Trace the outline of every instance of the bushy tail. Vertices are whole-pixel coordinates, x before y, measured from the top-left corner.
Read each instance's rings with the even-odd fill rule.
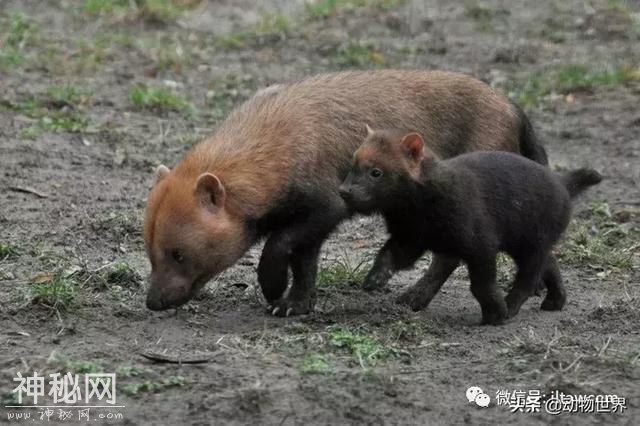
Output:
[[[513,102],[513,106],[518,116],[520,128],[519,137],[519,145],[520,153],[525,157],[545,166],[548,166],[548,158],[544,148],[537,137],[531,124],[528,118],[522,109]]]
[[[562,176],[562,180],[572,199],[573,198],[580,194],[589,187],[598,184],[602,179],[602,175],[593,169],[581,168],[567,173]]]

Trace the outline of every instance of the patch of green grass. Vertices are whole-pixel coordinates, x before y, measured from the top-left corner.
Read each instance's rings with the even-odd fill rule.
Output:
[[[143,382],[130,384],[125,385],[122,390],[127,395],[131,397],[137,397],[145,393],[158,393],[170,388],[183,387],[187,383],[184,377],[180,376],[171,376],[159,381],[152,381],[148,380]]]
[[[317,281],[319,286],[350,285],[362,285],[372,263],[366,258],[358,260],[354,260],[344,254],[341,258],[335,261],[327,267],[319,269]]]
[[[354,358],[358,362],[362,368],[373,364],[377,361],[385,359],[392,355],[394,351],[384,345],[375,337],[362,333],[342,328],[334,328],[328,332],[329,343],[336,347],[346,349]]]
[[[16,244],[10,243],[0,243],[0,260],[5,260],[9,258],[18,256],[20,254],[20,250],[18,246]]]
[[[145,86],[137,86],[131,90],[129,97],[131,102],[135,108],[143,110],[151,110],[163,112],[172,111],[181,112],[190,115],[195,114],[195,107],[185,98],[167,89],[161,88],[156,88]]]
[[[92,374],[105,372],[104,367],[98,362],[90,360],[75,360],[67,357],[56,352],[54,352],[47,360],[47,366],[46,370],[64,375],[68,373],[77,374]]]
[[[405,0],[318,0],[314,1],[305,1],[305,7],[307,18],[310,21],[326,19],[340,14],[344,12],[361,8],[373,8],[382,11],[388,11],[407,1]]]
[[[630,3],[629,2],[625,0],[608,0],[607,3],[607,7],[606,5],[607,10],[617,12],[621,12],[627,14],[629,14],[633,12],[628,3]]]
[[[79,292],[79,287],[77,282],[71,277],[67,277],[61,272],[57,272],[49,276],[43,275],[35,282],[31,284],[30,290],[32,303],[42,305],[61,311],[69,311],[76,305]]]
[[[291,27],[291,23],[289,19],[284,14],[272,12],[268,12],[263,14],[258,22],[254,28],[255,32],[259,34],[284,34],[288,32]]]
[[[621,66],[614,68],[593,67],[584,65],[568,65],[531,74],[524,82],[513,84],[508,93],[509,97],[523,107],[534,107],[539,105],[544,98],[552,94],[568,94],[573,92],[593,90],[597,87],[621,85],[633,81],[640,81],[640,69],[627,66]]]
[[[408,321],[397,321],[393,323],[390,330],[393,340],[400,341],[398,340],[413,342],[419,342],[423,335],[423,330],[419,323]]]
[[[325,355],[317,353],[310,353],[305,356],[302,361],[298,368],[301,374],[327,374],[331,369]]]
[[[90,16],[107,15],[116,15],[122,19],[127,20],[139,20],[151,23],[167,24],[175,21],[180,17],[183,12],[196,6],[199,2],[195,0],[85,0],[82,9],[84,13]]]
[[[141,51],[150,59],[154,62],[154,66],[157,71],[162,71],[169,70],[179,74],[186,68],[193,64],[194,53],[193,46],[193,42],[185,41],[175,34],[163,34],[160,38],[148,39],[143,39],[136,42],[136,47]]]
[[[40,128],[45,131],[62,132],[77,133],[83,131],[88,125],[88,119],[82,115],[74,113],[55,113],[41,118],[39,124]]]
[[[128,10],[131,6],[131,0],[85,0],[82,8],[84,12],[90,15],[96,15],[108,13],[112,13],[117,11],[121,11]]]
[[[246,48],[248,42],[253,36],[250,32],[246,31],[239,31],[222,35],[216,38],[215,44],[225,50],[241,50]]]
[[[305,7],[307,15],[309,20],[325,19],[335,14],[337,10],[340,3],[343,3],[338,0],[323,0],[319,1],[309,1],[305,2]]]
[[[627,270],[633,267],[640,253],[640,228],[638,224],[640,212],[630,211],[611,213],[609,206],[603,202],[592,204],[590,219],[576,219],[570,227],[570,231],[560,253],[562,260],[578,266],[588,267],[605,275],[622,270]]]
[[[246,48],[250,43],[255,44],[262,38],[270,36],[277,36],[283,40],[293,27],[290,20],[284,15],[280,13],[269,12],[261,15],[259,21],[254,25],[248,28],[218,36],[215,41],[217,46],[226,50],[241,50]]]
[[[554,4],[553,8],[555,13],[549,18],[545,19],[541,28],[532,34],[532,36],[538,36],[554,43],[562,43],[566,41],[566,29],[565,27],[566,21],[559,17],[562,16],[562,11],[558,9],[557,5]]]
[[[153,371],[148,369],[131,366],[122,366],[117,369],[116,373],[118,377],[123,377],[127,378],[136,377],[140,377]]]
[[[24,49],[35,31],[34,27],[25,14],[21,12],[17,12],[10,15],[7,24],[4,23],[4,19],[0,20],[0,26],[7,29],[0,32],[0,69],[4,69],[21,65],[24,61]]]
[[[6,406],[17,406],[25,404],[27,404],[27,398],[23,398],[21,402],[19,399],[17,391],[16,393],[12,392],[4,395],[3,400],[3,404]]]
[[[125,262],[121,262],[113,265],[106,270],[104,278],[107,284],[125,286],[127,287],[132,286],[139,286],[142,282],[142,277],[135,269]]]
[[[468,17],[474,20],[476,25],[476,30],[484,32],[489,32],[493,31],[493,23],[492,23],[494,12],[488,7],[482,4],[476,0],[466,0],[464,3],[465,13]]]
[[[37,259],[42,265],[48,268],[53,268],[59,266],[62,262],[61,256],[44,243],[42,242],[38,242],[32,247],[30,251],[30,255]]]
[[[339,49],[336,55],[335,61],[337,65],[343,68],[358,68],[376,66],[381,66],[386,63],[386,59],[384,55],[376,49],[375,45],[371,43],[361,42],[352,42],[347,45]]]
[[[85,91],[78,87],[71,85],[57,85],[55,86],[50,86],[47,91],[48,99],[47,101],[57,107],[68,106],[77,107],[89,104],[91,99],[91,95],[89,92]]]
[[[80,111],[76,108],[88,100],[88,95],[82,93],[76,88],[68,87],[52,86],[47,93],[37,98],[28,99],[13,103],[5,102],[0,108],[24,115],[36,123],[21,130],[21,138],[34,138],[47,131],[76,133],[81,132],[89,126],[89,119]]]
[[[79,374],[83,374],[100,373],[104,371],[104,368],[100,364],[90,361],[71,361],[67,363],[67,370]]]
[[[177,20],[186,10],[190,9],[199,4],[199,0],[139,0],[141,4],[139,6],[139,16],[148,22],[169,23]]]

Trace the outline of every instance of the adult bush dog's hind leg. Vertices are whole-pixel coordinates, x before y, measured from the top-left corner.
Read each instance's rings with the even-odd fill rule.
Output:
[[[287,227],[273,233],[269,238],[263,251],[258,269],[258,280],[269,305],[269,312],[274,315],[285,316],[308,313],[313,310],[315,299],[315,282],[317,274],[317,265],[321,244],[347,213],[342,200],[338,198],[327,203],[309,203],[308,213],[298,216],[298,220],[294,222]],[[293,273],[293,282],[288,294],[284,296],[288,281],[288,271],[290,265]]]
[[[542,277],[543,280],[547,288],[547,294],[541,305],[541,310],[561,310],[565,304],[567,297],[558,263],[555,257],[550,253],[547,259]]]
[[[507,304],[509,317],[515,316],[519,311],[522,305],[535,291],[542,277],[543,269],[547,260],[547,257],[552,258],[547,253],[538,249],[526,250],[527,255],[520,255],[514,259],[518,269],[513,285],[505,299]]]
[[[397,302],[408,305],[415,311],[426,308],[436,294],[444,283],[458,266],[461,259],[440,255],[434,255],[432,261],[423,277],[415,284],[398,297]]]
[[[471,292],[480,304],[482,311],[482,325],[498,325],[503,324],[507,317],[507,306],[501,291],[497,285],[496,278],[496,255],[480,259],[478,258],[467,262],[471,284]]]

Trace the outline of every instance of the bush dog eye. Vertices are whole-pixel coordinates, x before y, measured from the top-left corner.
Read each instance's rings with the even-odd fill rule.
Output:
[[[370,176],[375,179],[381,178],[383,175],[383,171],[377,168],[372,168],[369,173]]]
[[[424,148],[414,136],[406,141],[406,153],[418,159],[423,151],[432,150],[444,159],[467,151],[500,150],[515,152],[544,163],[546,156],[523,112],[483,82],[466,75],[441,71],[401,70],[375,70],[323,74],[265,89],[234,110],[213,135],[194,146],[174,168],[158,167],[154,186],[148,199],[144,225],[145,244],[152,268],[146,306],[155,310],[178,306],[190,300],[210,279],[235,263],[254,243],[267,238],[257,269],[257,277],[271,314],[282,316],[309,313],[315,305],[315,285],[319,253],[325,238],[351,213],[341,196],[340,183],[346,177],[351,159],[368,131],[364,123],[392,122],[424,136]],[[353,176],[354,183],[363,177],[376,187],[383,187],[389,179],[374,178],[379,173],[366,171]],[[179,264],[182,257],[169,254],[175,247],[188,256],[188,269]],[[386,167],[380,167],[385,177],[392,173]],[[287,292],[290,272],[294,279]]]
[[[172,250],[171,253],[171,255],[173,259],[176,263],[181,264],[184,262],[184,257],[182,253],[178,250]]]

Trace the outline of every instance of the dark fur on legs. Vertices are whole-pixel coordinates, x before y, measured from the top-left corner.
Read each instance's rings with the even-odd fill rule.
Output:
[[[291,192],[290,199],[285,202],[278,211],[254,224],[254,232],[261,233],[265,229],[277,229],[271,231],[265,244],[258,268],[258,280],[268,305],[269,312],[274,315],[283,316],[311,313],[315,304],[315,282],[317,274],[317,265],[321,244],[347,213],[344,201],[334,194],[325,194],[320,189],[311,187],[304,190],[295,187]],[[288,294],[284,294],[288,286],[289,268],[293,276],[292,284]],[[304,209],[292,207],[301,205],[308,206]]]

